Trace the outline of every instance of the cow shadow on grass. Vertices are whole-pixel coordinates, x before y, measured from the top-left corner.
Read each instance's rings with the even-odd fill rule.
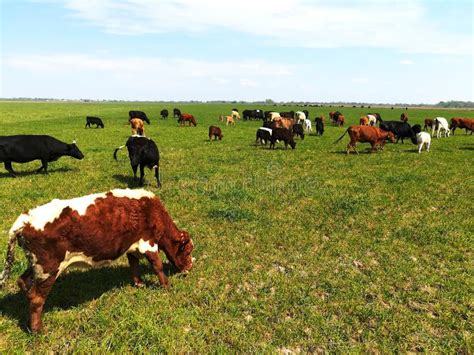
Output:
[[[135,188],[139,187],[139,179],[135,180],[132,175],[124,175],[117,174],[113,175],[113,178],[123,184],[126,184],[128,188]],[[145,180],[145,186],[146,184],[146,178]]]
[[[107,292],[113,289],[118,289],[132,285],[130,268],[125,266],[120,267],[105,267],[83,271],[73,271],[58,278],[47,298],[43,313],[47,313],[52,310],[67,310],[96,299]],[[28,304],[24,293],[18,288],[16,293],[7,295],[0,300],[0,315],[17,320],[18,325],[23,331],[28,332]],[[164,263],[164,272],[168,277],[176,273],[175,269],[168,263]],[[158,277],[153,275],[151,281],[146,282],[146,287],[151,288],[159,287]],[[141,276],[144,276],[152,273],[151,267],[140,265]]]
[[[69,172],[77,170],[76,168],[61,167],[61,168],[52,169],[48,169],[48,174],[44,174],[43,172],[39,172],[39,174],[36,170],[26,171],[15,171],[16,178],[17,177],[22,177],[36,175],[40,176],[43,175],[51,175],[56,173],[60,173]],[[0,179],[5,178],[13,178],[10,174],[10,173],[6,171],[2,172],[4,171],[0,172]]]

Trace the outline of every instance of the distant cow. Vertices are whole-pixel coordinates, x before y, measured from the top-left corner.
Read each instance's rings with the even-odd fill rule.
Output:
[[[428,129],[428,128],[432,129],[433,124],[433,120],[428,118],[427,117],[424,121],[424,126],[423,128],[426,132]]]
[[[408,120],[408,114],[406,113],[402,113],[400,117],[400,121],[405,122],[409,121]]]
[[[167,119],[169,115],[169,111],[166,109],[164,109],[160,111],[161,118],[163,119]]]
[[[287,112],[280,112],[279,115],[281,117],[287,118],[291,118],[291,119],[295,117],[295,113],[294,111],[291,111]]]
[[[320,136],[322,136],[324,132],[324,117],[316,117],[315,120],[315,124],[316,134]]]
[[[279,118],[275,118],[274,121],[276,123],[276,127],[283,128],[287,128],[285,129],[291,130],[293,125],[296,123],[294,119],[287,118],[281,117],[277,117]]]
[[[132,135],[137,135],[144,136],[144,124],[142,120],[138,118],[134,118],[129,120],[131,127]]]
[[[11,273],[14,261],[14,249],[17,242],[25,252],[29,268],[18,279],[17,284],[26,293],[29,311],[29,327],[32,332],[39,332],[42,327],[41,319],[44,303],[57,278],[71,265],[92,266],[106,265],[126,253],[132,273],[133,283],[138,287],[143,287],[144,283],[140,276],[139,265],[139,257],[144,256],[150,263],[162,286],[168,288],[169,282],[163,270],[160,250],[164,252],[169,262],[181,272],[189,272],[193,265],[192,253],[193,243],[188,233],[178,228],[163,206],[159,198],[152,193],[142,189],[116,189],[111,191],[65,200],[56,199],[21,214],[10,229],[4,270],[0,275],[0,286],[4,285]],[[80,292],[80,285],[76,285],[76,292]]]
[[[215,126],[210,126],[209,129],[209,141],[214,135],[214,140],[218,140],[216,139],[222,140],[223,137],[222,132],[220,128]]]
[[[240,116],[239,112],[235,110],[232,110],[231,112],[231,116],[232,116],[234,120],[240,120],[241,117]]]
[[[69,156],[81,160],[84,156],[75,143],[69,144],[60,141],[53,137],[46,135],[16,135],[12,136],[0,136],[0,163],[3,162],[6,169],[12,177],[17,177],[12,167],[12,162],[19,163],[24,163],[36,160],[41,160],[42,166],[36,172],[44,171],[47,175],[48,163],[58,160],[61,156]]]
[[[401,138],[403,144],[405,138],[410,138],[413,144],[416,144],[416,139],[415,134],[411,127],[408,123],[404,122],[396,121],[381,121],[379,127],[383,130],[392,132],[397,138],[397,144]]]
[[[297,111],[294,115],[294,117],[297,123],[303,123],[304,121],[307,117],[304,112],[300,111]]]
[[[433,119],[432,133],[432,137],[436,131],[436,137],[439,138],[441,137],[441,132],[444,131],[444,137],[449,137],[450,133],[450,131],[447,119],[443,117],[437,117]]]
[[[147,123],[150,124],[150,121],[147,116],[143,111],[129,111],[129,120],[130,120],[134,118],[138,118]]]
[[[134,174],[134,180],[137,180],[137,168],[140,167],[140,176],[139,185],[143,187],[144,179],[144,171],[145,167],[155,170],[155,177],[157,181],[157,186],[161,188],[161,184],[159,174],[159,164],[160,156],[158,148],[153,140],[146,137],[136,136],[130,136],[127,141],[126,144],[115,149],[114,154],[114,159],[117,160],[117,153],[121,148],[127,147],[131,166]]]
[[[245,120],[249,120],[256,119],[256,120],[260,119],[265,120],[265,116],[263,111],[259,109],[254,109],[256,110],[244,110],[243,113],[243,119]]]
[[[343,127],[345,122],[345,118],[342,114],[338,116],[336,121],[336,125],[340,127]]]
[[[188,124],[190,127],[192,123],[193,126],[197,126],[197,123],[195,118],[193,115],[186,113],[182,113],[179,118],[178,121],[178,122],[181,126],[185,126],[186,122],[188,122]]]
[[[335,143],[339,142],[345,135],[345,134],[349,133],[350,138],[350,142],[347,146],[347,154],[349,154],[351,149],[358,154],[356,147],[357,142],[366,142],[370,143],[372,148],[370,152],[376,152],[377,146],[382,150],[387,139],[391,140],[393,143],[395,140],[393,132],[385,131],[376,127],[351,125],[346,131]]]
[[[454,135],[456,128],[465,129],[467,135],[468,130],[470,130],[472,136],[474,129],[474,119],[464,118],[459,117],[455,117],[451,119],[451,123],[450,127],[451,131]]]
[[[104,128],[104,125],[102,120],[98,117],[87,116],[86,119],[86,123],[85,128],[89,127],[90,129],[92,123],[96,125],[96,128]]]
[[[174,108],[173,111],[173,117],[175,118],[179,118],[181,114],[181,112],[178,108]]]
[[[333,124],[337,124],[339,116],[343,115],[342,114],[342,113],[338,111],[333,111],[335,112],[329,112],[329,116]]]
[[[271,140],[272,130],[271,128],[263,127],[259,127],[256,133],[256,143],[259,142],[261,143],[259,144],[264,144],[266,145]]]
[[[291,131],[285,128],[276,128],[272,130],[272,134],[270,140],[270,148],[276,149],[275,148],[275,143],[278,141],[283,141],[285,145],[285,148],[288,149],[288,145],[289,145],[293,148],[291,149],[295,149],[296,145],[296,143],[293,138]]]
[[[361,118],[360,116],[359,124],[363,126],[368,126],[369,124],[369,120],[367,116],[362,116]]]

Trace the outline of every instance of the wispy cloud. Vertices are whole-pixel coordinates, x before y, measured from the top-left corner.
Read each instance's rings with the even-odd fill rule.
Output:
[[[405,65],[410,65],[414,64],[414,61],[407,59],[403,60],[402,61],[401,59],[400,64]]]
[[[199,33],[226,30],[259,36],[265,42],[277,46],[319,48],[360,47],[389,48],[412,53],[430,53],[471,54],[472,34],[454,34],[445,31],[441,25],[433,24],[427,16],[423,3],[419,0],[368,0],[353,2],[335,2],[324,0],[313,1],[299,0],[241,0],[233,2],[212,0],[61,0],[62,5],[69,10],[72,16],[100,29],[108,33],[123,35],[137,35],[151,33]]]

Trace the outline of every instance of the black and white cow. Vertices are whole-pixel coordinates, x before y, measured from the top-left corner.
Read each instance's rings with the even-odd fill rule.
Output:
[[[161,110],[160,114],[162,119],[167,119],[169,115],[169,113],[167,109],[162,109],[164,110]]]
[[[397,138],[396,144],[401,138],[403,144],[404,138],[410,138],[413,144],[417,144],[416,139],[416,134],[408,123],[399,121],[384,121],[380,118],[380,129],[385,131],[392,132]]]
[[[16,175],[12,168],[12,162],[19,163],[24,163],[36,160],[41,160],[42,164],[41,168],[36,171],[39,172],[42,170],[47,174],[48,163],[57,160],[63,156],[70,156],[79,160],[84,158],[84,156],[75,143],[69,144],[60,141],[53,137],[46,135],[16,135],[14,136],[0,136],[0,163],[3,162],[7,171],[15,178]]]

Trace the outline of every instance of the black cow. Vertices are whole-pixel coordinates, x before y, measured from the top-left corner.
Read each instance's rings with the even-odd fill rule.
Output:
[[[294,117],[294,111],[291,111],[287,112],[280,112],[280,116],[285,118],[289,118],[293,119]]]
[[[160,111],[160,116],[161,114],[162,119],[167,119],[169,115],[169,113],[167,109],[164,109]]]
[[[232,111],[240,112],[239,111],[237,108],[232,108]]]
[[[129,111],[129,119],[136,118],[138,118],[147,123],[150,124],[150,121],[147,116],[143,111]]]
[[[263,123],[263,127],[272,129],[276,128],[276,122],[274,121],[264,121]]]
[[[408,123],[399,121],[386,121],[380,120],[380,127],[382,130],[392,132],[397,138],[396,144],[401,139],[403,145],[403,138],[410,138],[413,144],[417,144],[416,141],[416,135],[412,128]]]
[[[305,110],[301,111],[305,114],[306,118],[306,119],[310,119],[309,115],[309,111],[307,110]]]
[[[51,136],[43,135],[17,135],[13,136],[0,136],[0,163],[3,162],[7,171],[14,177],[16,176],[12,168],[12,162],[19,163],[24,163],[36,160],[41,160],[42,164],[41,168],[36,171],[39,172],[42,170],[47,174],[48,163],[57,160],[63,156],[69,156],[81,160],[84,156],[75,143],[69,144],[60,141]]]
[[[117,152],[126,146],[128,150],[130,162],[134,175],[134,180],[137,180],[137,169],[140,165],[140,176],[139,185],[143,187],[144,179],[144,168],[155,169],[155,175],[157,182],[157,186],[161,188],[161,184],[159,174],[159,164],[160,156],[158,148],[153,140],[146,137],[136,136],[130,136],[125,145],[117,148],[114,152],[114,159],[117,160]]]
[[[173,111],[173,117],[175,118],[179,118],[181,116],[181,112],[178,108],[174,108]]]
[[[243,118],[244,120],[248,120],[255,119],[255,120],[262,119],[263,121],[265,120],[265,116],[263,111],[259,109],[254,109],[256,110],[244,110],[242,114],[243,114]]]
[[[276,128],[272,130],[272,134],[270,140],[270,149],[275,148],[275,143],[278,141],[283,141],[285,144],[285,148],[287,149],[288,148],[288,144],[293,148],[291,149],[295,149],[296,143],[293,138],[293,136],[289,129],[283,128]]]
[[[300,124],[295,124],[292,126],[292,130],[293,136],[299,136],[303,141],[305,136],[303,126]]]
[[[322,117],[316,117],[315,120],[315,126],[316,134],[320,136],[322,136],[324,132],[324,122]]]
[[[256,135],[256,143],[259,142],[261,143],[259,144],[266,144],[271,141],[272,129],[267,127],[261,127],[257,130]]]
[[[104,128],[104,125],[102,120],[101,119],[97,117],[87,116],[86,119],[86,123],[85,128],[89,127],[90,129],[92,123],[96,125],[96,128]]]

